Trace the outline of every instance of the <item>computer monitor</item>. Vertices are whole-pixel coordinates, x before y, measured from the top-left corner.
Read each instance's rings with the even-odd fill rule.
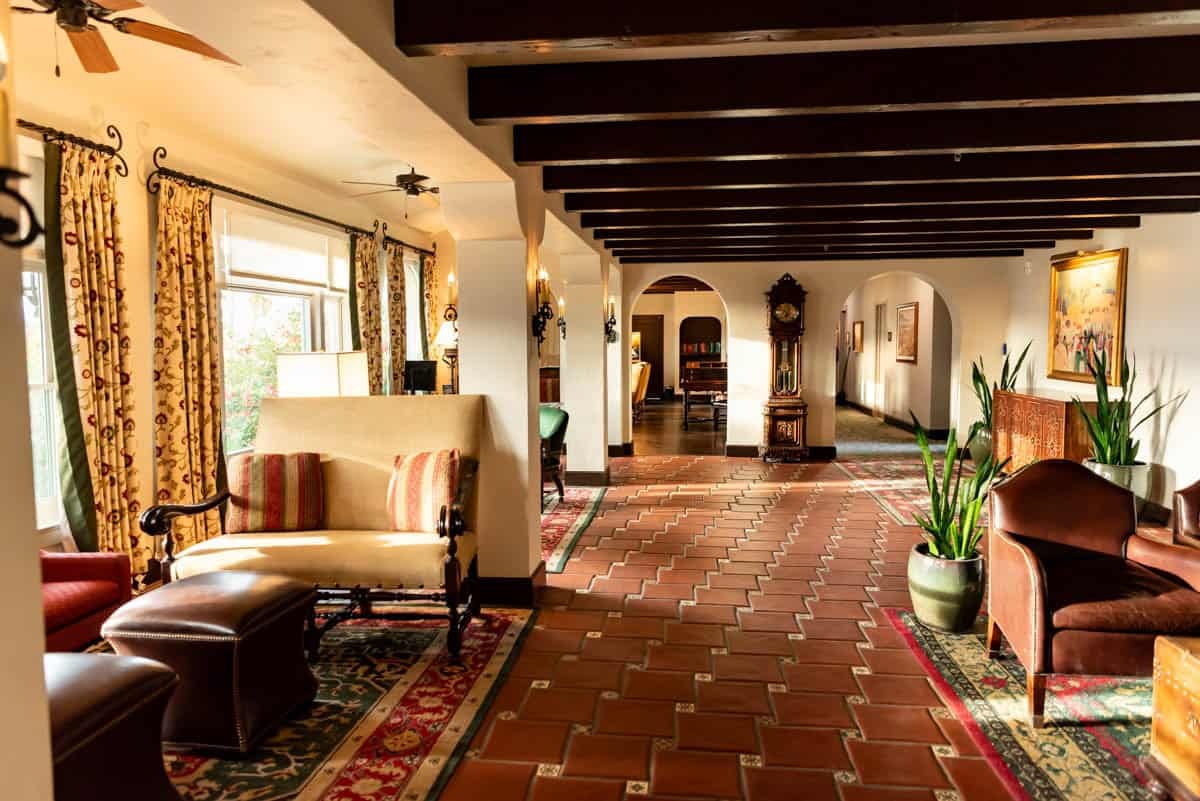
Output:
[[[432,393],[436,391],[437,381],[437,362],[430,360],[407,360],[406,364],[404,390],[411,393],[419,392]]]

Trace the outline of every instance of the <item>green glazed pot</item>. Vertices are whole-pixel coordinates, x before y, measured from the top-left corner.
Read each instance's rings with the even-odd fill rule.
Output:
[[[982,605],[984,594],[984,567],[982,555],[977,554],[974,558],[963,560],[943,559],[929,556],[927,543],[919,543],[911,550],[907,568],[909,588],[915,615],[922,624],[938,630],[955,633],[966,631],[972,627]]]

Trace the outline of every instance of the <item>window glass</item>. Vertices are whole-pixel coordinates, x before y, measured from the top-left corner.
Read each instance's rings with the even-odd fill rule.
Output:
[[[297,226],[281,219],[272,219],[238,208],[227,211],[227,227],[225,235],[225,264],[230,276],[250,276],[324,286],[330,283],[332,264],[328,235]]]
[[[422,317],[421,312],[422,295],[421,272],[421,260],[417,253],[405,252],[406,333],[406,343],[408,358],[412,360],[424,359],[426,355],[426,343],[421,330]]]

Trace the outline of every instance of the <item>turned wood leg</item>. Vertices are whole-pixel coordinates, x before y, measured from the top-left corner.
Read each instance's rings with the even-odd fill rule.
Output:
[[[565,487],[561,474],[556,473],[553,480],[559,494],[560,501],[565,501]]]
[[[994,617],[989,617],[986,642],[987,654],[990,659],[997,659],[1000,655],[1003,635]]]
[[[1027,679],[1027,688],[1030,720],[1033,728],[1041,728],[1043,724],[1046,692],[1046,674],[1039,674],[1029,673]]]

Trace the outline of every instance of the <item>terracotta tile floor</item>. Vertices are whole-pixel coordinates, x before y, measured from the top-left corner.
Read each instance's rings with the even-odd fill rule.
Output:
[[[882,614],[881,607],[909,605],[903,578],[908,551],[920,534],[895,523],[830,465],[767,466],[755,460],[712,457],[639,457],[616,460],[605,504],[565,568],[542,593],[540,618],[441,801],[605,801],[666,799],[888,801],[985,801],[1007,796]]]

